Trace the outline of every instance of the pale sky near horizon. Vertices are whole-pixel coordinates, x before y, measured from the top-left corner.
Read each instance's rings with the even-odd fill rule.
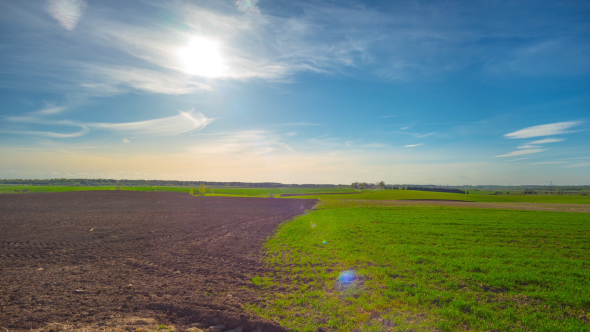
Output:
[[[590,3],[586,1],[292,1],[270,0],[182,1],[0,0],[0,178],[106,178],[345,184],[357,181],[372,182],[455,185],[472,184],[590,184]]]

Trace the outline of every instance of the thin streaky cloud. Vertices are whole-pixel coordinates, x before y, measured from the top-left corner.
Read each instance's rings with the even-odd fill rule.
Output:
[[[548,138],[546,139],[545,139],[534,141],[527,144],[541,144],[552,143],[561,142],[565,140],[565,138]]]
[[[529,165],[539,165],[552,164],[563,163],[563,161],[551,161],[547,162],[539,162],[526,164]]]
[[[192,110],[188,112],[179,111],[179,114],[174,116],[150,120],[136,122],[122,123],[90,123],[86,125],[90,127],[110,130],[121,133],[131,133],[155,135],[157,136],[166,135],[182,134],[190,131],[204,128],[214,120],[213,118],[209,118],[199,112],[195,113]]]
[[[512,139],[523,138],[527,138],[543,136],[550,136],[555,135],[566,134],[571,132],[569,129],[575,126],[579,125],[583,123],[583,121],[569,121],[567,122],[561,122],[549,124],[534,126],[526,128],[510,133],[504,135],[504,137]]]
[[[516,148],[521,149],[529,149],[537,148],[541,147],[537,145],[532,145],[528,144],[526,145],[519,146]]]
[[[409,145],[403,146],[407,148],[415,147],[423,145],[423,143],[418,144]]]
[[[544,151],[546,150],[544,149],[528,149],[526,150],[519,150],[511,152],[507,154],[495,156],[496,157],[509,157],[537,153]]]
[[[191,110],[187,112],[179,111],[178,115],[167,117],[135,122],[119,123],[79,123],[67,120],[53,121],[48,121],[35,117],[10,117],[4,118],[8,121],[26,123],[46,125],[57,125],[78,126],[83,129],[76,133],[67,134],[41,131],[27,131],[1,130],[0,132],[6,133],[28,135],[35,135],[62,138],[70,138],[82,136],[88,133],[90,129],[105,130],[109,130],[121,134],[144,134],[158,136],[174,135],[186,133],[195,130],[199,130],[204,128],[212,122],[215,118],[209,118],[201,113]]]
[[[590,167],[590,163],[580,163],[578,164],[574,164],[566,166],[568,168],[586,167]]]
[[[436,134],[435,132],[431,132],[431,133],[424,134],[416,136],[416,137],[421,138],[422,138],[435,135]]]
[[[82,130],[78,132],[72,133],[61,133],[42,131],[22,131],[4,130],[0,130],[0,133],[4,133],[22,135],[40,136],[54,138],[72,138],[79,137],[85,135],[90,131],[88,127],[82,126]]]
[[[578,157],[576,158],[563,158],[560,160],[573,160],[586,159],[590,159],[590,157]]]
[[[51,107],[47,107],[38,111],[33,112],[32,114],[39,115],[51,115],[60,113],[67,109],[69,107],[63,106],[59,107],[53,106],[49,106]]]
[[[84,10],[87,4],[82,0],[48,0],[46,8],[47,12],[62,25],[65,29],[69,30],[73,30],[82,16]]]
[[[508,161],[518,161],[532,159],[530,158],[519,158],[515,159],[507,160]]]

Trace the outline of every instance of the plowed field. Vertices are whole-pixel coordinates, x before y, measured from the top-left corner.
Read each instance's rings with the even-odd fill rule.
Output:
[[[242,309],[242,305],[261,301],[251,278],[266,272],[258,259],[263,240],[272,233],[278,224],[311,208],[317,200],[300,200],[253,198],[195,197],[178,193],[115,191],[89,191],[45,194],[0,194],[0,325],[11,330],[49,329],[64,324],[73,327],[99,328],[111,326],[125,317],[148,317],[182,326],[204,327],[221,323],[229,327],[241,325],[249,331],[259,327],[264,331],[283,330],[278,326],[249,315]],[[136,330],[132,322],[125,329]]]

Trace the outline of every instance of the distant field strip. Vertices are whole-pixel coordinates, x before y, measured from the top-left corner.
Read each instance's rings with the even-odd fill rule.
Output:
[[[523,210],[546,211],[567,212],[590,213],[590,204],[568,204],[546,203],[525,203],[503,202],[471,202],[459,201],[437,200],[357,200],[347,199],[345,200],[333,199],[321,201],[316,207],[318,209],[352,207],[366,207],[411,206],[445,206],[471,208],[496,209]]]
[[[207,187],[205,195],[210,196],[235,196],[258,197],[264,197],[270,194],[274,195],[287,194],[309,194],[342,193],[359,193],[351,188],[294,188],[290,187],[280,188],[221,188],[212,188]],[[15,186],[0,186],[0,193],[49,192],[89,191],[100,190],[117,190],[118,187],[112,186]],[[144,187],[134,186],[132,187],[119,187],[119,190],[136,191],[155,191],[182,192],[189,193],[191,187],[174,187],[164,186]],[[198,187],[193,187],[194,193],[198,194]]]
[[[583,213],[460,208],[440,206],[359,207],[335,208],[328,203],[322,208],[284,224],[266,244],[266,264],[276,271],[253,279],[267,298],[265,306],[249,305],[250,310],[296,331],[315,331],[320,327],[346,331],[395,331],[399,330],[430,331],[590,331],[590,219]]]
[[[590,204],[590,196],[581,196],[577,195],[573,196],[561,195],[484,195],[443,193],[406,190],[365,190],[360,194],[338,195],[337,199],[374,200],[450,200],[480,202],[517,202],[540,203],[588,204]],[[300,198],[318,198],[323,200],[334,199],[334,196],[317,194],[317,196],[313,195]]]

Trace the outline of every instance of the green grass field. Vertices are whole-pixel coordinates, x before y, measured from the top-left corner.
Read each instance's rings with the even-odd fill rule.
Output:
[[[86,187],[82,186],[0,186],[0,193],[14,193],[17,191],[28,190],[28,192],[37,193],[67,192],[70,191],[84,191],[107,190],[115,190],[118,188],[114,186],[95,187],[91,186]],[[121,190],[146,191],[159,191],[182,192],[189,192],[190,188],[186,187],[121,187]]]
[[[282,188],[228,188],[224,187],[220,188],[213,188],[213,192],[207,187],[206,196],[228,196],[267,197],[269,193],[277,196],[281,194],[294,193],[316,193],[339,192],[357,192],[349,188],[340,189],[336,188],[324,189],[326,188],[292,188],[288,187]],[[101,190],[116,190],[115,186],[94,187],[90,186],[86,187],[82,186],[0,186],[0,193],[14,193],[18,191],[27,190],[30,192],[55,192],[78,191]],[[182,192],[189,193],[190,187],[172,187],[160,186],[158,187],[121,187],[121,190],[144,191],[159,191]],[[198,187],[193,187],[194,194],[198,194]]]
[[[340,331],[387,331],[388,321],[398,330],[429,331],[433,330],[452,331],[462,330],[487,331],[590,331],[590,219],[588,214],[555,212],[495,210],[439,207],[402,207],[372,208],[341,208],[317,210],[282,225],[277,233],[266,242],[266,263],[277,272],[256,277],[251,281],[260,287],[261,294],[267,297],[267,306],[248,306],[249,310],[297,331],[316,331],[320,326]],[[353,274],[354,280],[347,284],[344,279]]]
[[[444,193],[406,190],[363,190],[362,193],[353,193],[349,195],[316,195],[304,197],[294,197],[297,198],[318,198],[323,200],[334,199],[350,199],[373,200],[404,200],[413,199],[442,200],[459,200],[477,202],[519,202],[542,203],[558,203],[581,204],[590,204],[590,196],[581,196],[577,195],[573,196],[561,195],[485,195]]]

